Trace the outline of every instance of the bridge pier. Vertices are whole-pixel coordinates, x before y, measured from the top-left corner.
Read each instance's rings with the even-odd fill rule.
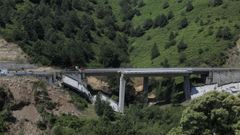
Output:
[[[47,79],[49,84],[53,84],[53,76],[49,76],[45,78]]]
[[[124,112],[124,108],[125,94],[125,90],[126,80],[123,73],[122,75],[121,73],[120,79],[119,94],[119,104],[118,102],[119,106],[118,104],[119,108],[119,110],[122,114]]]
[[[148,103],[148,86],[149,78],[148,77],[144,77],[143,80],[143,84],[144,98],[145,98],[144,101],[146,103]]]
[[[189,75],[184,75],[184,88],[185,96],[186,100],[190,100],[191,98],[191,90],[190,79]]]
[[[53,83],[57,82],[56,75],[56,73],[54,71],[52,81]]]

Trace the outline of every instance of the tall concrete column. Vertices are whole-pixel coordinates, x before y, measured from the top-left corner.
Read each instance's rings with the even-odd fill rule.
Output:
[[[143,80],[143,84],[144,98],[144,102],[147,103],[148,103],[148,84],[149,78],[148,77],[144,77]]]
[[[208,76],[206,79],[206,84],[212,84],[214,80],[213,79],[213,71],[209,71]]]
[[[49,84],[53,84],[53,78],[52,80],[53,77],[51,75],[47,77],[48,81]]]
[[[82,74],[79,74],[79,83],[85,86],[86,88],[87,86],[87,81],[86,77],[84,73],[80,73]]]
[[[186,100],[190,100],[191,98],[191,92],[190,79],[189,75],[185,75],[184,78],[184,88],[185,96]]]
[[[125,90],[126,80],[123,73],[122,75],[121,73],[120,79],[119,94],[119,104],[118,102],[119,106],[118,104],[119,108],[119,111],[123,113],[124,111],[124,106],[125,94]]]
[[[52,78],[53,82],[53,83],[57,82],[56,75],[55,71],[53,74],[53,80]]]

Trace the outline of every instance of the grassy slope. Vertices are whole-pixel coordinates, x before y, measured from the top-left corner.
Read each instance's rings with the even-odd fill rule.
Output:
[[[163,0],[145,0],[145,7],[140,8],[141,16],[135,16],[133,19],[133,23],[135,27],[143,24],[143,23],[148,17],[153,19],[160,14],[165,13],[166,15],[169,11],[173,11],[174,17],[166,27],[162,28],[157,28],[146,31],[145,35],[141,37],[131,39],[134,48],[131,54],[131,64],[136,67],[142,67],[159,66],[162,61],[167,58],[171,66],[185,66],[179,64],[178,60],[179,54],[176,45],[171,47],[168,49],[164,49],[165,44],[168,40],[168,37],[171,31],[178,32],[177,43],[182,39],[189,45],[186,51],[185,51],[188,62],[195,61],[201,59],[209,58],[212,60],[216,60],[216,55],[220,55],[220,53],[225,51],[228,46],[229,41],[225,41],[221,40],[219,41],[215,38],[215,34],[219,26],[226,26],[230,27],[232,31],[236,31],[233,26],[238,23],[240,18],[238,8],[239,10],[240,1],[224,1],[224,4],[218,7],[208,7],[208,0],[193,0],[193,4],[194,8],[191,12],[185,12],[186,0],[181,3],[177,3],[176,0],[169,0],[169,8],[165,9],[162,8]],[[150,51],[155,42],[158,46],[160,51],[160,56],[152,61],[151,62],[150,56],[151,52]],[[190,23],[188,27],[182,30],[178,30],[178,25],[180,20],[186,16]],[[211,21],[208,25],[200,26],[200,20],[197,24],[195,21],[198,16],[203,22]],[[212,25],[214,33],[213,35],[208,35],[208,29]],[[200,48],[206,51],[200,55],[198,52]],[[205,29],[199,33],[198,32],[201,28]],[[151,38],[150,40],[146,40],[149,35]],[[222,8],[227,4],[227,9]],[[220,18],[220,20],[216,22],[216,18]],[[206,65],[201,63],[200,65],[204,66]],[[226,19],[223,18],[226,17]]]

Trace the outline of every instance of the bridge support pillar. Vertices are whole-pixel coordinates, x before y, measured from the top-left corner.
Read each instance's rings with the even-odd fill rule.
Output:
[[[122,75],[121,73],[120,79],[119,94],[119,100],[118,107],[119,105],[119,110],[122,114],[124,111],[124,106],[125,94],[125,90],[126,80],[123,73]]]
[[[145,98],[144,101],[146,103],[148,103],[148,84],[149,78],[148,77],[144,77],[143,80],[143,84],[144,98]]]
[[[213,71],[209,71],[208,76],[206,78],[206,84],[212,84],[213,82]]]
[[[186,100],[190,100],[191,98],[191,92],[190,79],[189,75],[185,75],[184,78],[184,88],[185,96]]]
[[[53,77],[52,76],[48,76],[47,79],[49,84],[53,84]]]
[[[53,74],[52,81],[53,83],[57,82],[56,75],[55,71]]]

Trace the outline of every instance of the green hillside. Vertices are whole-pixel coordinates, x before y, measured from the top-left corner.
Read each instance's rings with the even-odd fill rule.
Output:
[[[227,52],[226,50],[234,45],[235,36],[239,34],[239,23],[240,13],[239,11],[240,1],[234,0],[229,1],[225,0],[222,5],[214,7],[209,5],[209,0],[193,0],[192,3],[193,9],[187,13],[186,8],[188,1],[176,2],[176,0],[168,0],[169,8],[163,9],[164,0],[145,0],[144,2],[146,5],[139,9],[141,13],[141,16],[135,16],[132,21],[135,26],[143,25],[146,19],[151,18],[153,21],[158,15],[163,14],[167,15],[171,10],[174,16],[164,28],[152,28],[146,31],[144,36],[137,38],[131,38],[133,48],[131,54],[131,61],[132,65],[139,67],[154,66],[160,66],[163,61],[167,59],[170,65],[175,66],[218,66],[223,64]],[[179,64],[179,60],[180,54],[177,50],[177,45],[182,39],[188,46],[186,50],[181,53],[186,56],[186,60],[181,64]],[[226,39],[216,37],[217,32],[220,27],[229,27],[232,38]],[[171,32],[177,33],[176,39],[176,44],[166,49],[165,48],[166,43],[169,42],[169,36]],[[150,55],[151,53],[151,49],[154,44],[157,44],[160,52],[160,56],[152,60]],[[182,29],[178,28],[180,22],[183,18],[187,18],[189,24],[186,28]]]
[[[81,1],[75,0],[0,0],[0,34],[9,41],[17,42],[23,49],[27,53],[32,57],[32,62],[48,65],[68,66],[109,67],[166,67],[170,66],[174,67],[179,66],[222,66],[227,58],[228,49],[234,47],[240,31],[240,11],[238,7],[240,6],[240,1],[236,0],[191,0],[122,0],[85,0]]]

